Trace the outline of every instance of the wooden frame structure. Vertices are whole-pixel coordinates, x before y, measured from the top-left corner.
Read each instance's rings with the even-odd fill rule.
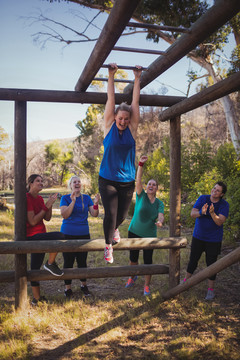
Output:
[[[129,22],[140,0],[117,0],[112,9],[87,63],[76,85],[74,92],[22,89],[0,89],[0,100],[15,101],[15,187],[15,241],[24,241],[26,237],[26,200],[25,195],[26,173],[26,139],[27,101],[35,101],[81,103],[97,103],[102,104],[106,102],[107,94],[87,93],[87,89],[109,54],[113,50],[125,27],[135,25]],[[170,181],[170,236],[180,237],[180,214],[181,182],[180,166],[181,162],[180,144],[181,142],[180,115],[225,95],[240,89],[240,77],[238,73],[216,85],[212,86],[188,99],[182,97],[147,95],[140,95],[140,105],[155,106],[172,106],[161,115],[160,120],[170,120],[170,166],[171,170]],[[218,0],[211,8],[188,29],[178,28],[183,33],[176,42],[172,45],[151,64],[142,74],[140,86],[143,88],[192,50],[205,39],[223,25],[240,11],[240,0]],[[21,253],[15,256],[15,307],[24,307],[27,296],[27,279],[26,254]],[[116,94],[116,104],[123,101],[130,102],[133,85],[129,83],[124,90],[124,94]],[[179,249],[173,249],[169,258],[170,267],[179,257]],[[120,50],[129,51],[124,49]]]

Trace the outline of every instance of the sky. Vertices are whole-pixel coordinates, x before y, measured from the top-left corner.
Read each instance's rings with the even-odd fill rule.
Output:
[[[76,4],[64,2],[51,2],[44,0],[0,0],[0,28],[1,32],[0,43],[0,88],[11,88],[74,91],[75,86],[94,47],[95,43],[80,43],[66,46],[58,42],[49,42],[43,47],[34,41],[33,34],[45,29],[39,24],[26,19],[32,16],[36,16],[40,11],[45,15],[81,31],[87,24],[82,18],[92,19],[96,12],[90,9],[84,8]],[[88,104],[72,104],[28,102],[27,109],[27,142],[42,140],[59,139],[76,137],[80,134],[75,124],[85,117]],[[185,57],[141,91],[144,93],[162,93],[162,87],[167,86],[168,91],[166,95],[181,96],[187,91],[187,69],[200,70],[202,74],[206,73],[190,60]],[[141,54],[112,51],[104,63],[116,62],[121,65],[134,65],[138,64],[147,67],[156,59],[157,55]],[[139,34],[132,36],[127,36],[119,40],[117,44],[119,46],[147,48],[159,50],[164,50],[169,46],[161,40],[158,44],[145,40],[145,35]],[[0,101],[0,124],[13,140],[14,116],[14,101]],[[105,22],[108,15],[102,14],[94,23],[101,28]],[[92,28],[90,34],[95,37],[100,33],[96,28]],[[191,89],[190,95],[195,94],[195,84]],[[101,74],[106,77],[107,69],[102,69]],[[131,70],[128,78],[133,79]],[[91,91],[90,87],[87,91]]]

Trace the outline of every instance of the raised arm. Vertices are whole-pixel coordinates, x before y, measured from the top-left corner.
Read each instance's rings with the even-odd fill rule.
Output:
[[[99,213],[98,205],[99,203],[100,198],[100,194],[96,194],[94,199],[93,201],[94,205],[89,207],[89,211],[90,213],[93,217],[97,217]]]
[[[109,75],[107,89],[107,100],[104,113],[104,137],[106,136],[110,129],[114,121],[115,103],[115,95],[114,80],[114,76],[116,72],[118,69],[117,65],[114,63],[110,63],[108,69]]]
[[[143,170],[143,166],[146,161],[147,161],[148,157],[146,156],[141,156],[138,167],[137,171],[136,180],[136,191],[138,195],[140,195],[143,189],[142,180]]]
[[[72,191],[71,195],[70,197],[72,201],[71,202],[68,206],[66,205],[62,205],[60,208],[61,214],[64,219],[66,219],[71,215],[76,202],[76,195],[75,191]]]
[[[136,65],[136,69],[133,71],[135,77],[133,90],[131,108],[132,109],[131,120],[129,126],[129,127],[134,138],[136,138],[137,130],[140,118],[139,104],[140,94],[140,79],[142,71],[142,69],[141,67]]]

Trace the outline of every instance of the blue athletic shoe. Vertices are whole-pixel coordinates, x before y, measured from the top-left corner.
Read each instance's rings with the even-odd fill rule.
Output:
[[[132,278],[130,276],[125,286],[125,288],[129,288],[133,286],[134,286],[136,279],[137,281],[137,276],[136,276]]]

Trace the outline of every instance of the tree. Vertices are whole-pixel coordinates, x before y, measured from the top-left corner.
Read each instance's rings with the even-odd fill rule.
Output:
[[[67,151],[64,151],[62,147],[60,145],[58,141],[55,141],[45,146],[45,155],[46,163],[47,163],[49,167],[47,171],[46,172],[50,177],[50,174],[52,178],[54,183],[60,183],[60,185],[62,185],[65,178],[69,172],[69,165],[73,163],[73,152],[72,147],[68,146],[68,147]]]
[[[5,190],[6,189],[11,189],[13,185],[13,180],[12,182],[13,174],[12,175],[13,170],[11,152],[11,148],[9,145],[9,136],[5,131],[0,125],[0,185],[1,189]]]
[[[157,0],[142,0],[134,13],[134,19],[138,21],[143,22],[162,25],[190,27],[201,15],[205,13],[208,7],[207,1],[195,0],[161,0],[161,3]],[[194,50],[187,55],[202,68],[206,69],[206,75],[208,78],[207,87],[211,82],[216,83],[222,80],[226,72],[220,70],[219,52],[222,52],[224,46],[228,41],[229,34],[233,33],[235,38],[237,47],[233,50],[230,72],[239,69],[240,57],[239,43],[240,39],[240,35],[239,14],[237,16],[207,39]],[[235,109],[230,96],[226,96],[220,99],[222,103],[225,114],[227,124],[236,153],[240,156],[240,129]],[[99,10],[97,16],[103,11],[109,12],[115,1],[91,0],[67,0],[71,2],[87,7]],[[157,42],[161,39],[165,41],[169,44],[173,44],[179,35],[175,33],[159,31],[155,32],[151,31],[146,31],[147,39]],[[44,33],[38,33],[37,36],[45,36],[45,41],[52,37],[69,45],[77,40],[65,38],[58,32],[48,32]],[[86,36],[87,27],[81,32],[77,32],[69,26],[57,23],[58,26],[61,25],[66,29],[79,36],[78,42],[95,40]],[[41,15],[41,21],[49,21],[56,24],[56,21],[45,17]],[[138,31],[131,29],[129,31],[125,31],[123,35],[129,35]],[[92,25],[91,21],[88,25]],[[52,0],[47,1],[54,2]]]

